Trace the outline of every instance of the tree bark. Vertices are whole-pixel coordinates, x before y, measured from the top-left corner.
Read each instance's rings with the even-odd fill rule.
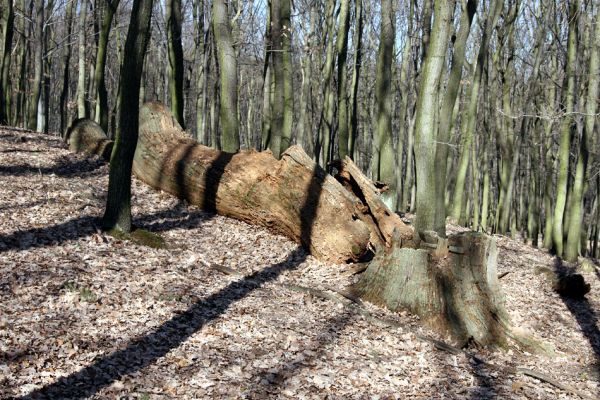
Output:
[[[395,34],[395,15],[391,0],[383,0],[381,6],[380,42],[377,56],[375,94],[377,105],[376,123],[377,141],[377,161],[375,165],[376,171],[375,178],[388,184],[390,188],[383,196],[388,207],[395,211],[397,207],[397,199],[395,171],[395,157],[392,136],[392,97],[391,93],[392,83],[392,70]]]
[[[94,72],[94,85],[96,92],[96,100],[95,121],[100,124],[104,131],[108,132],[109,119],[108,112],[108,97],[105,80],[105,66],[107,57],[109,36],[114,15],[118,7],[120,0],[104,0],[104,4],[102,16],[101,27],[99,35]]]
[[[387,208],[379,198],[379,191],[348,157],[338,163],[339,177],[335,178],[329,175],[320,167],[298,146],[291,146],[278,161],[269,151],[261,152],[246,150],[235,154],[223,152],[200,145],[186,135],[167,109],[159,103],[148,103],[140,109],[139,137],[132,170],[137,177],[151,186],[163,190],[200,207],[253,224],[267,227],[302,244],[316,257],[333,262],[357,261],[371,249],[390,247],[394,229],[399,232],[403,245],[411,246],[413,230]],[[88,120],[77,120],[69,131],[69,147],[75,151],[102,155],[102,149],[110,145],[99,126]]]
[[[44,37],[43,33],[44,27],[44,0],[36,0],[35,5],[35,26],[34,30],[35,34],[34,45],[34,53],[33,57],[34,73],[32,84],[32,94],[29,100],[27,116],[27,128],[31,130],[37,130],[38,114],[38,107],[40,100],[42,82]]]
[[[553,219],[553,250],[559,257],[563,256],[564,233],[563,222],[567,199],[567,194],[570,150],[571,142],[570,138],[573,121],[573,115],[575,96],[575,87],[577,35],[577,27],[579,6],[580,0],[572,0],[569,13],[569,30],[567,50],[566,69],[566,92],[564,98],[565,106],[564,110],[565,114],[561,125],[560,136],[561,134],[558,156],[559,162],[555,205]]]
[[[350,0],[341,0],[337,41],[337,54],[338,64],[337,68],[338,86],[338,138],[339,158],[345,158],[349,153],[349,131],[348,108],[347,83],[347,60],[348,40],[350,13]]]
[[[119,113],[119,121],[116,138],[111,156],[107,202],[103,220],[103,228],[109,230],[115,230],[127,233],[131,232],[131,181],[132,165],[138,139],[139,117],[139,98],[140,84],[146,49],[150,34],[150,26],[153,4],[153,0],[134,0],[124,52],[127,56],[124,60],[121,70],[120,83],[122,95]]]
[[[14,30],[14,17],[13,0],[3,0],[0,18],[0,124],[6,125],[9,121],[10,109],[10,100],[11,96],[9,87],[10,83],[9,79],[13,36]]]
[[[184,68],[183,61],[182,32],[182,8],[181,0],[166,0],[166,7],[167,41],[168,51],[169,67],[168,71],[169,79],[169,94],[171,109],[172,112],[181,126],[185,129],[184,116],[184,105],[183,82]]]
[[[86,17],[88,4],[88,0],[81,0],[79,14],[78,27],[79,31],[78,50],[78,70],[77,93],[77,102],[78,118],[83,118],[87,117],[86,91],[85,76],[85,64],[86,36]]]
[[[235,152],[239,150],[240,146],[238,112],[237,107],[238,99],[237,60],[233,44],[227,6],[225,0],[213,0],[212,17],[212,21],[215,41],[217,49],[219,74],[220,80],[220,106],[219,119],[221,130],[221,147],[224,151],[231,152]]]
[[[435,176],[444,172],[438,169],[436,163],[437,112],[440,81],[445,63],[445,57],[449,41],[450,26],[452,22],[453,1],[444,0],[435,2],[435,18],[432,30],[432,38],[423,63],[423,70],[420,83],[416,110],[415,133],[415,152],[417,187],[416,206],[417,214],[415,227],[418,232],[435,230],[441,237],[445,237],[445,217],[442,224],[438,225],[436,218],[436,196],[443,196],[441,187],[439,191],[437,187],[438,182],[444,181]]]

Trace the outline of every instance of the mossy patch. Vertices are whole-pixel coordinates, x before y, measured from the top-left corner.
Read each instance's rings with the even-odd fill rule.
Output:
[[[126,233],[121,231],[117,229],[113,229],[106,232],[109,235],[117,239],[122,240],[129,240],[136,244],[145,246],[157,249],[167,249],[166,241],[158,234],[142,229],[136,229],[130,233]]]

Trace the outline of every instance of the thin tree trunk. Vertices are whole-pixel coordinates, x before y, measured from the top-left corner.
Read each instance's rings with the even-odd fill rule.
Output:
[[[438,100],[440,81],[445,63],[445,57],[450,37],[450,31],[454,2],[449,0],[440,0],[435,3],[435,18],[432,30],[432,37],[423,64],[416,111],[415,132],[415,154],[417,183],[416,206],[417,214],[415,228],[420,234],[426,231],[436,231],[440,237],[445,237],[445,222],[440,226],[436,226],[436,203],[434,199],[441,194],[436,185],[440,180],[435,177],[441,172],[435,168],[437,128],[436,117],[439,104]]]
[[[463,66],[465,61],[466,45],[469,36],[472,21],[477,8],[477,0],[461,0],[461,13],[460,26],[455,39],[453,49],[453,53],[446,91],[440,112],[434,165],[435,173],[435,187],[436,193],[432,200],[436,202],[435,215],[435,222],[433,228],[439,235],[445,236],[446,214],[445,202],[446,180],[446,170],[450,138],[453,122],[452,117],[459,91],[459,86],[461,81]]]
[[[566,92],[564,97],[565,111],[560,131],[561,137],[558,155],[559,165],[556,195],[556,200],[553,219],[553,250],[559,257],[563,256],[564,233],[563,222],[567,197],[567,191],[569,167],[569,154],[571,142],[570,139],[573,120],[573,115],[575,95],[575,77],[577,57],[576,58],[578,14],[580,7],[580,0],[572,0],[569,10],[569,30],[567,50],[566,69]]]
[[[69,96],[70,74],[71,44],[73,14],[73,10],[76,8],[77,0],[69,0],[67,4],[65,20],[66,28],[66,37],[67,43],[64,50],[63,58],[61,64],[63,67],[63,80],[60,98],[60,105],[59,109],[60,117],[60,129],[61,135],[64,135],[69,118],[68,117],[68,111],[67,104]]]
[[[27,126],[29,130],[36,130],[38,127],[38,108],[40,101],[42,81],[43,65],[44,29],[44,0],[35,0],[35,12],[34,51],[34,55],[33,59],[34,73],[32,84],[32,94],[28,105]]]
[[[363,0],[355,0],[356,5],[355,10],[355,17],[356,19],[353,39],[354,43],[354,56],[350,98],[349,125],[350,136],[349,141],[349,156],[354,159],[356,158],[356,151],[355,147],[358,136],[358,88],[360,76],[362,59],[362,46],[363,24],[363,8],[362,6]]]
[[[184,105],[183,82],[184,68],[183,61],[182,32],[182,8],[181,0],[166,0],[166,22],[168,54],[169,66],[168,70],[169,86],[169,94],[171,110],[173,114],[181,126],[185,129],[184,116]]]
[[[131,14],[131,18],[124,51],[126,55],[121,69],[120,82],[122,93],[119,116],[120,119],[111,157],[107,201],[103,221],[103,229],[120,231],[127,233],[131,231],[131,178],[132,166],[138,138],[139,118],[139,92],[145,54],[150,35],[150,24],[153,5],[153,0],[134,0]]]
[[[109,120],[108,113],[108,98],[105,80],[105,66],[107,57],[109,36],[113,18],[118,6],[120,0],[104,0],[104,5],[102,15],[102,19],[98,42],[94,72],[94,85],[97,96],[96,97],[95,121],[106,131],[108,131]]]
[[[87,0],[81,0],[79,14],[78,27],[79,31],[78,56],[78,73],[77,96],[77,100],[78,118],[87,118],[85,73],[86,73],[85,65],[86,65],[85,59],[86,41],[86,17],[88,5]]]
[[[395,15],[392,0],[382,0],[381,7],[380,40],[377,59],[376,70],[375,95],[377,106],[376,114],[377,150],[378,154],[376,166],[376,179],[384,182],[389,185],[389,190],[381,195],[388,208],[395,211],[397,207],[397,201],[395,169],[395,157],[392,136],[392,97],[391,93],[392,83],[392,68],[394,52],[395,30]]]
[[[565,248],[565,260],[573,262],[576,261],[579,254],[579,247],[583,222],[583,200],[584,188],[586,184],[586,176],[588,157],[590,146],[594,132],[600,79],[600,24],[598,18],[598,10],[593,19],[594,32],[590,39],[587,96],[585,100],[585,115],[583,132],[579,142],[579,151],[573,185],[571,205],[567,241]]]
[[[2,0],[2,8],[0,18],[0,124],[6,125],[9,121],[10,109],[10,100],[11,96],[10,89],[10,79],[9,81],[11,59],[13,32],[14,34],[14,17],[13,0]]]
[[[349,154],[349,131],[348,108],[347,85],[347,61],[348,40],[350,13],[350,0],[341,0],[340,6],[339,23],[337,37],[337,61],[338,107],[338,140],[339,158],[342,159]]]
[[[238,151],[240,146],[238,112],[237,61],[231,31],[229,18],[228,7],[225,0],[214,0],[212,10],[213,28],[218,60],[220,91],[220,107],[219,116],[221,132],[221,147],[224,151],[233,153]]]

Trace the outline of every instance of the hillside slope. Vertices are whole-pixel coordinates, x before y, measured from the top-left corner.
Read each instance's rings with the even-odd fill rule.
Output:
[[[432,344],[418,339],[415,332],[433,336],[408,314],[394,315],[367,305],[372,314],[395,321],[406,328],[379,326],[335,303],[290,290],[284,283],[323,289],[343,288],[352,282],[347,265],[329,265],[317,261],[289,240],[245,223],[199,211],[163,193],[156,192],[134,179],[133,183],[135,224],[165,237],[167,249],[155,249],[108,237],[98,229],[105,201],[108,167],[100,161],[69,153],[58,138],[17,130],[1,129],[0,134],[0,399],[29,395],[33,397],[158,398],[439,398],[468,399],[494,398],[537,399],[579,398],[548,383],[487,368],[460,354],[454,355],[439,351]],[[584,275],[593,288],[583,301],[566,300],[554,293],[536,267],[557,268],[548,253],[499,236],[499,273],[509,272],[500,280],[514,324],[553,344],[557,350],[556,358],[528,354],[514,348],[504,352],[472,349],[480,358],[496,365],[533,368],[594,398],[599,397],[600,345],[600,270]],[[207,265],[216,264],[241,272],[242,277],[222,274]]]

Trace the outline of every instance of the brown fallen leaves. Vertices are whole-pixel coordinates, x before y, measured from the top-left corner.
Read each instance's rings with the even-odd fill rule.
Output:
[[[571,398],[569,394],[533,379],[490,371],[463,356],[443,353],[406,330],[378,326],[336,304],[288,290],[275,281],[318,288],[343,288],[357,278],[346,272],[351,266],[326,266],[309,256],[296,245],[265,230],[191,208],[134,180],[134,212],[138,226],[163,235],[169,249],[153,249],[108,237],[98,230],[98,219],[103,213],[108,168],[99,161],[68,153],[57,138],[19,131],[1,130],[0,135],[0,398],[48,394],[55,397],[130,398],[344,398],[538,398],[542,399]],[[600,337],[596,314],[600,311],[599,280],[594,272],[585,276],[593,289],[584,302],[564,300],[552,292],[541,276],[531,273],[536,264],[552,268],[553,259],[544,252],[506,238],[500,238],[499,273],[511,271],[501,280],[513,322],[557,346],[558,356],[551,360],[512,349],[504,352],[478,351],[479,357],[494,364],[535,368],[594,397],[600,395],[599,381]],[[413,330],[419,321],[407,314],[394,315],[367,305],[374,315],[391,318]],[[244,277],[226,276],[206,267],[204,262],[217,263],[242,273]]]

